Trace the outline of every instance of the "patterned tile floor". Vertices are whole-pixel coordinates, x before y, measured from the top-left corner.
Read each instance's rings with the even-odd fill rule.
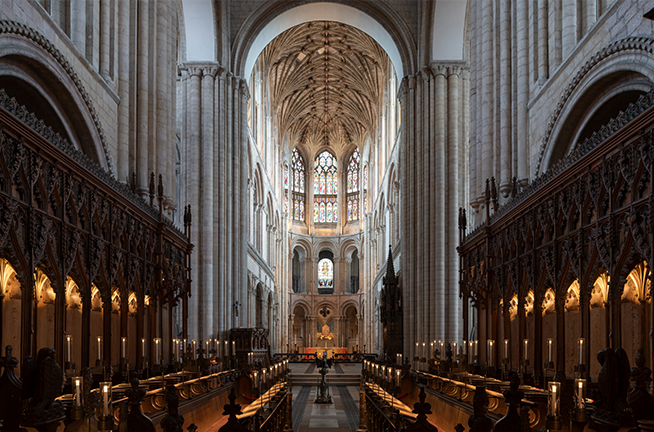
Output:
[[[319,431],[336,432],[352,432],[357,429],[359,417],[359,403],[358,387],[350,386],[330,387],[333,404],[315,404],[317,386],[310,387],[293,387],[294,397],[293,412],[304,410],[301,419],[294,419],[294,426],[295,432],[315,432]],[[307,396],[306,388],[310,388]]]

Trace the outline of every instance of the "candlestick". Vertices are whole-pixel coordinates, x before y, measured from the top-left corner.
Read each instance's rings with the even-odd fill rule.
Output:
[[[401,371],[400,369],[396,369],[396,387],[400,387],[401,385]]]
[[[524,347],[524,360],[528,360],[528,344],[529,340],[528,339],[524,339],[523,343]]]
[[[193,339],[192,342],[192,350],[193,360],[196,360],[197,358],[197,340]]]
[[[253,373],[254,389],[258,388],[258,371],[255,370]]]
[[[102,338],[98,336],[97,339],[98,357],[99,360],[103,359],[102,358],[101,350]]]
[[[548,346],[548,362],[552,362],[552,345],[553,341],[552,338],[548,338],[547,340]]]
[[[108,417],[110,415],[111,395],[111,387],[112,385],[110,381],[101,383],[103,402],[103,413],[104,417]]]
[[[489,352],[489,366],[494,366],[494,355],[493,357],[494,340],[488,340]]]
[[[470,364],[474,364],[474,341],[469,341],[468,343],[469,347],[468,351],[469,355],[468,363]]]
[[[438,341],[439,347],[439,359],[443,359],[444,357],[444,342],[440,340]]]
[[[422,358],[426,358],[426,344],[424,341],[422,344]]]
[[[121,358],[127,358],[127,348],[126,350],[127,339],[126,337],[122,337],[121,340]]]
[[[72,338],[71,334],[66,336],[67,340],[67,362],[71,363],[71,350]]]
[[[141,339],[142,349],[142,357],[146,357],[145,346],[145,338],[143,338]]]
[[[477,356],[478,356],[478,340],[475,340],[474,343],[474,355]]]
[[[504,358],[507,359],[508,359],[508,347],[509,341],[508,339],[504,339]]]
[[[578,339],[579,353],[579,365],[584,364],[583,357],[583,350],[584,338],[580,338]]]
[[[455,341],[452,342],[453,352],[453,358],[455,362],[457,358],[457,342]]]
[[[236,354],[236,352],[235,341],[232,341],[232,356],[235,356]]]
[[[225,340],[224,342],[225,342],[224,352],[224,356],[227,357],[229,356],[229,341]]]
[[[82,403],[81,398],[81,377],[74,377],[73,380],[75,384],[75,406],[79,407]]]
[[[580,410],[585,409],[585,397],[584,393],[586,380],[584,379],[576,379],[575,394],[575,400],[576,408]]]
[[[155,343],[155,364],[159,365],[160,346],[160,338],[156,338],[154,339]]]
[[[549,390],[549,410],[548,415],[555,417],[559,415],[559,408],[560,388],[559,390],[560,383],[555,381],[548,382]]]

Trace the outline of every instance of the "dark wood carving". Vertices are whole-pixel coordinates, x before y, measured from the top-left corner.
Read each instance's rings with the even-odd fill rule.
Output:
[[[165,407],[166,415],[161,422],[161,427],[163,432],[183,432],[184,417],[178,412],[179,400],[175,387],[172,385],[167,385],[164,396],[165,400]]]
[[[236,415],[242,414],[241,408],[240,404],[236,404],[236,396],[235,389],[236,388],[232,387],[229,397],[230,404],[224,404],[224,410],[223,415],[228,415],[229,417],[227,422],[224,426],[219,429],[219,432],[248,432],[248,429],[242,425],[237,418]]]
[[[468,420],[469,432],[490,432],[494,425],[492,420],[486,416],[488,410],[489,400],[484,386],[477,385],[473,399],[473,413]]]
[[[520,402],[524,396],[524,392],[518,389],[519,385],[519,379],[517,374],[512,374],[510,386],[510,389],[504,391],[503,393],[507,406],[508,406],[506,414],[497,422],[492,431],[503,432],[523,432],[524,429],[523,422],[520,411]]]
[[[380,320],[383,326],[383,350],[389,361],[394,362],[398,353],[403,354],[403,321],[402,298],[402,292],[399,284],[399,280],[396,276],[394,269],[392,249],[389,244],[389,251],[386,266],[386,275],[383,279],[383,287],[381,292],[380,309]]]
[[[143,401],[146,394],[146,390],[139,387],[139,382],[138,375],[134,372],[131,373],[131,388],[126,391],[125,393],[129,400],[130,406],[130,411],[127,417],[127,432],[155,432],[155,427],[151,419],[144,414],[141,409],[141,404]]]
[[[60,396],[63,383],[63,372],[60,366],[55,362],[55,351],[51,348],[40,348],[36,361],[28,356],[22,368],[23,398],[28,401],[23,413],[23,419],[21,425],[35,428],[40,431],[55,431],[65,418],[64,405],[59,401],[55,401],[56,397]]]
[[[12,356],[13,349],[9,344],[5,349],[5,356],[0,358],[0,366],[4,368],[3,374],[0,378],[0,422],[2,422],[2,426],[1,430],[5,432],[20,432],[20,424],[21,416],[15,414],[22,412],[22,383],[13,370],[18,364],[18,359]]]
[[[641,420],[654,420],[654,397],[647,390],[648,384],[652,381],[651,374],[651,370],[645,366],[646,359],[643,348],[639,348],[638,353],[635,360],[636,366],[631,369],[631,381],[635,384],[629,395],[629,405],[633,412],[636,419]]]
[[[121,296],[127,298],[133,291],[140,307],[144,306],[146,294],[159,310],[166,304],[186,303],[190,292],[190,208],[184,208],[185,229],[182,233],[163,213],[163,194],[161,177],[153,206],[149,206],[126,185],[119,182],[88,157],[0,89],[0,256],[8,261],[14,269],[21,284],[22,296],[21,316],[23,333],[21,337],[21,356],[36,356],[36,336],[31,330],[36,312],[33,273],[39,268],[49,277],[57,294],[54,350],[57,363],[64,364],[65,305],[62,288],[69,275],[78,286],[80,297],[85,304],[89,303],[92,284],[99,288],[102,301],[111,303],[112,287],[119,287]],[[90,339],[83,329],[80,370],[89,366]],[[111,327],[104,329],[104,358],[111,358]],[[90,328],[90,308],[84,307],[83,328]],[[136,360],[149,355],[140,351],[140,344]],[[137,326],[142,329],[146,324],[142,319]],[[113,335],[115,344],[121,335]]]
[[[426,394],[423,386],[419,394],[419,402],[414,403],[414,408],[412,412],[418,414],[415,422],[406,428],[406,432],[438,432],[438,429],[428,421],[427,415],[432,413],[430,403],[425,402]]]

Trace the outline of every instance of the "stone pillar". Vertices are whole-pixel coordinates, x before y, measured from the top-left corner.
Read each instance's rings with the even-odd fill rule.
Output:
[[[517,129],[516,148],[517,146],[517,175],[519,184],[523,187],[527,184],[529,176],[528,159],[529,150],[528,129],[528,110],[527,105],[529,98],[529,49],[528,45],[529,37],[528,9],[527,0],[519,0],[516,5],[517,35],[517,111],[516,119]]]
[[[538,8],[537,12],[538,16],[538,82],[542,86],[548,78],[548,0],[538,0]]]
[[[187,167],[189,174],[187,180],[188,200],[196,220],[191,226],[190,241],[196,245],[200,243],[200,224],[198,220],[200,213],[200,200],[199,191],[200,181],[197,168],[200,164],[200,138],[201,96],[200,92],[202,68],[198,66],[190,66],[188,69],[189,77],[187,81],[188,91],[187,106],[186,110],[187,114]],[[200,254],[194,253],[191,257],[191,278],[193,282],[194,293],[189,300],[189,311],[199,311],[200,287],[199,268]],[[198,317],[196,315],[189,318],[189,338],[194,339],[199,337]],[[139,148],[139,155],[142,153]]]
[[[111,80],[110,73],[110,54],[111,50],[110,31],[111,0],[101,0],[100,3],[100,68],[100,75],[107,81]]]
[[[201,84],[201,122],[202,138],[201,143],[200,172],[196,174],[200,177],[200,204],[198,224],[201,228],[202,234],[198,241],[199,260],[201,276],[197,285],[199,301],[202,306],[198,311],[200,323],[199,328],[199,338],[203,340],[212,337],[214,332],[213,313],[214,300],[213,295],[215,290],[214,283],[214,258],[213,254],[214,226],[214,215],[213,200],[215,195],[214,190],[214,146],[215,142],[214,135],[214,82],[218,67],[206,65],[203,69]]]
[[[138,23],[136,27],[138,32],[137,81],[137,113],[136,118],[137,140],[137,157],[136,168],[138,192],[143,198],[147,198],[148,188],[148,174],[149,126],[149,110],[150,104],[149,79],[150,75],[149,66],[149,2],[145,0],[140,0],[138,4]],[[191,74],[191,82],[195,82],[194,77],[197,77],[198,85],[193,90],[197,90],[197,99],[193,101],[193,96],[190,94],[191,104],[199,103],[199,74],[202,72]],[[188,125],[191,134],[200,132],[192,128],[192,124]],[[189,113],[189,121],[193,122],[193,114]],[[198,207],[194,205],[193,212],[197,211]],[[197,113],[199,116],[199,105]]]
[[[461,311],[459,307],[451,307],[460,303],[458,286],[459,276],[459,262],[456,248],[459,242],[458,229],[458,210],[461,196],[459,191],[460,171],[459,149],[463,146],[460,141],[459,132],[460,104],[461,68],[457,66],[449,67],[449,75],[447,80],[448,90],[448,114],[447,127],[448,133],[447,158],[448,164],[447,187],[448,195],[446,203],[447,229],[443,234],[443,238],[448,238],[447,247],[443,258],[447,260],[446,267],[446,279],[444,283],[444,289],[447,294],[444,305],[438,305],[446,317],[444,330],[449,340],[458,339],[459,333]],[[422,340],[427,342],[436,338],[436,333],[430,333]],[[427,310],[427,316],[431,315]],[[435,328],[430,326],[430,330]]]
[[[563,0],[562,11],[562,58],[565,59],[572,53],[577,43],[578,30],[577,27],[577,0]]]
[[[86,0],[70,0],[70,12],[71,20],[70,18],[71,26],[70,37],[72,42],[82,55],[85,56],[86,50]]]
[[[493,150],[495,141],[494,128],[495,99],[493,94],[494,90],[493,49],[493,10],[492,6],[493,2],[488,1],[483,3],[482,15],[481,19],[482,25],[482,51],[481,106],[481,119],[480,138],[482,147],[481,154],[482,161],[481,170],[481,177],[482,189],[481,194],[484,194],[483,186],[486,180],[490,178],[494,175],[494,152]]]
[[[500,3],[500,65],[499,69],[500,91],[500,109],[499,113],[500,129],[500,172],[499,191],[506,199],[511,191],[512,164],[512,154],[511,147],[513,142],[512,123],[512,85],[511,81],[512,77],[512,64],[511,60],[513,54],[511,48],[511,10],[509,0],[502,0]],[[455,226],[453,231],[457,231]]]
[[[583,31],[582,36],[589,32],[592,27],[595,23],[597,19],[597,0],[587,0],[582,2],[583,24]]]
[[[549,75],[551,75],[561,62],[561,39],[562,33],[561,0],[549,0],[548,11],[548,28],[549,40],[548,44],[549,54]]]
[[[130,58],[129,54],[130,36],[130,3],[122,1],[117,2],[118,14],[118,25],[117,32],[119,55],[116,60],[118,64],[118,72],[116,78],[116,86],[120,102],[118,108],[118,120],[117,161],[116,165],[117,173],[117,179],[121,182],[128,183],[130,174],[130,166],[134,166],[130,163],[129,153],[130,147],[130,108],[129,104],[130,84]]]

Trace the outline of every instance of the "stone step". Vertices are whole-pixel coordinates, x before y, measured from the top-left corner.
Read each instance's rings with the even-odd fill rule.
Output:
[[[360,384],[360,375],[356,374],[327,374],[327,381],[329,385],[345,386],[352,385],[356,386]],[[291,378],[294,386],[310,385],[314,386],[320,381],[320,374],[292,374]]]

